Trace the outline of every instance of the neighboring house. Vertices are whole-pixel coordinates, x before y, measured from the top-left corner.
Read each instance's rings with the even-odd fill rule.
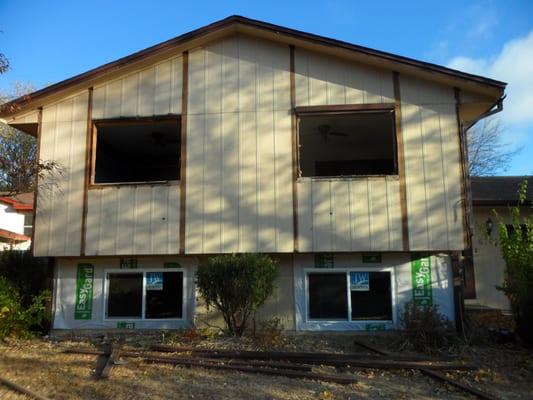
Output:
[[[36,216],[34,254],[55,258],[54,328],[180,328],[203,320],[203,310],[196,305],[194,276],[197,266],[215,253],[266,252],[279,259],[281,268],[277,292],[259,312],[259,318],[279,317],[286,329],[307,330],[389,329],[398,327],[401,308],[409,301],[439,305],[440,311],[453,320],[455,307],[452,262],[468,245],[465,181],[464,128],[500,108],[506,83],[246,18],[233,16],[43,89],[6,105],[0,117],[11,125],[39,136],[40,159],[57,161],[65,172],[39,196]],[[40,178],[39,190],[49,182]]]
[[[0,191],[0,251],[7,250],[26,250],[30,248],[33,225],[33,209],[34,193],[24,193],[16,195],[2,194]]]
[[[472,177],[471,181],[474,227],[473,225],[474,234],[472,243],[473,251],[473,271],[467,269],[465,279],[465,291],[466,305],[470,307],[493,308],[507,311],[511,309],[507,297],[500,291],[495,288],[502,285],[505,277],[505,264],[498,243],[499,236],[498,227],[498,217],[506,224],[512,223],[508,207],[518,205],[518,189],[520,184],[524,179],[528,180],[527,200],[520,213],[525,216],[533,216],[533,211],[531,207],[533,196],[533,177],[499,176],[491,177]],[[509,224],[508,229],[513,229]]]

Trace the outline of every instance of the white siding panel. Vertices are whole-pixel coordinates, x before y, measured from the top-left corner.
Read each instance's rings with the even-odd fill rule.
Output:
[[[182,56],[177,56],[161,62],[150,67],[127,75],[95,87],[93,95],[93,119],[141,116],[166,115],[170,113],[175,114],[181,114],[182,62]]]
[[[135,202],[135,187],[131,186],[124,186],[117,190],[118,194],[117,209],[118,220],[117,227],[117,254],[126,255],[135,254],[133,243],[134,243],[134,238],[133,234],[134,228]]]
[[[189,115],[187,119],[188,138],[187,143],[187,173],[188,177],[186,181],[186,226],[185,224],[187,252],[202,253],[203,249],[203,206],[204,202],[203,198],[204,188],[204,136],[205,128],[203,115]]]
[[[85,158],[85,147],[87,116],[87,92],[66,99],[58,103],[44,107],[40,157],[44,161],[56,160],[62,172],[50,174],[39,180],[39,195],[37,201],[37,211],[35,227],[35,254],[39,256],[47,256],[64,255],[68,256],[79,255],[80,251],[81,229],[81,210],[83,202],[83,182]]]
[[[190,52],[189,85],[189,123],[188,130],[186,244],[187,253],[199,253],[261,251],[292,251],[292,171],[290,101],[289,47],[239,36],[235,36]]]
[[[86,255],[93,255],[176,254],[178,252],[179,238],[179,185],[153,185],[151,186],[136,186],[110,187],[89,190],[88,197],[88,211],[86,245]]]
[[[404,149],[406,164],[406,183],[409,224],[410,246],[411,250],[458,250],[463,247],[462,208],[460,189],[461,185],[459,151],[459,135],[456,120],[453,88],[401,76],[402,119],[404,139]]]
[[[400,251],[402,246],[401,235],[401,215],[399,199],[399,180],[394,178],[375,178],[316,180],[303,178],[298,183],[298,214],[300,251],[336,251],[340,252],[353,251]]]
[[[383,103],[393,102],[393,84],[390,71],[372,68],[337,58],[319,54],[297,48],[295,54],[296,90],[296,106],[346,104]]]
[[[351,249],[352,251],[363,250],[369,250],[371,247],[371,236],[370,213],[370,208],[368,200],[368,182],[365,180],[354,180],[349,183],[350,187],[351,222],[352,242]]]
[[[158,64],[155,68],[155,82],[154,105],[154,115],[164,115],[170,113],[170,99],[172,94],[171,91],[171,60]],[[176,95],[180,95],[177,92]]]

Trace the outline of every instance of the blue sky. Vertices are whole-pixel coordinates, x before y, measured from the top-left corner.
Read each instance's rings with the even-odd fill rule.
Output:
[[[509,83],[505,109],[499,116],[505,131],[505,141],[522,149],[505,173],[509,175],[533,174],[533,55],[533,1],[415,1],[366,2],[358,1],[232,1],[228,0],[208,1],[159,1],[155,0],[103,1],[41,1],[0,0],[0,51],[8,57],[11,63],[11,70],[0,77],[0,90],[11,90],[16,81],[31,82],[38,88],[59,81],[230,15],[237,14],[358,44],[495,78]]]

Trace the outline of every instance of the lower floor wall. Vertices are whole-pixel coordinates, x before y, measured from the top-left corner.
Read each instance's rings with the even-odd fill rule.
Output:
[[[280,262],[280,272],[275,292],[258,311],[255,318],[257,324],[274,319],[286,330],[383,330],[400,328],[401,313],[405,304],[412,301],[423,305],[436,304],[443,315],[453,322],[454,314],[452,276],[450,258],[446,255],[421,256],[409,253],[364,254],[358,253],[319,253],[313,254],[277,254],[272,256]],[[114,257],[57,259],[54,278],[53,329],[178,329],[193,326],[223,326],[222,318],[214,310],[206,308],[195,286],[195,275],[198,265],[206,260],[207,256],[172,256],[126,258]]]

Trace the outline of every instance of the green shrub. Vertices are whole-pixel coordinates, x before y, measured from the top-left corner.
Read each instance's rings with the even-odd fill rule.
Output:
[[[510,207],[509,211],[512,219],[512,230],[508,229],[506,222],[496,214],[498,221],[499,240],[501,253],[506,263],[506,273],[503,285],[497,289],[502,290],[509,299],[516,326],[516,331],[519,336],[526,341],[533,345],[533,217],[522,215],[521,210],[525,204],[527,189],[527,180],[523,180],[518,190],[519,198],[518,206]]]
[[[51,268],[48,262],[48,258],[38,257],[33,257],[29,250],[24,251],[16,250],[8,250],[0,252],[0,276],[4,277],[16,287],[19,291],[25,295],[23,301],[23,306],[29,306],[33,296],[39,295],[42,290],[48,289],[49,280],[51,275]]]
[[[432,352],[450,344],[454,338],[451,322],[443,315],[438,310],[438,305],[425,306],[417,305],[412,302],[408,302],[404,307],[400,319],[403,329],[400,335],[400,349],[406,348],[424,352]]]
[[[274,291],[274,282],[278,275],[278,263],[266,255],[258,254],[233,254],[216,256],[209,258],[206,264],[199,266],[196,276],[196,284],[208,307],[212,306],[220,311],[224,319],[229,334],[238,336],[242,336],[247,327],[250,316],[258,309]]]
[[[50,293],[47,291],[42,291],[38,296],[32,296],[28,302],[28,306],[23,306],[23,299],[18,289],[5,278],[0,277],[0,339],[7,337],[18,337],[27,338],[33,336],[32,329],[39,327],[47,315],[45,304],[50,299]]]

